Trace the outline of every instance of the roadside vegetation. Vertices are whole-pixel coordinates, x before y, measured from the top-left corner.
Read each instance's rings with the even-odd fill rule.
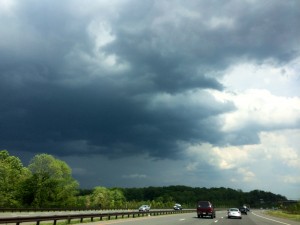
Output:
[[[197,200],[210,200],[218,208],[238,207],[246,204],[252,208],[281,207],[279,202],[288,200],[284,196],[258,190],[247,192],[224,187],[216,188],[195,187],[181,186],[182,185],[163,187],[125,188],[116,187],[110,188],[99,186],[89,189],[79,189],[79,183],[72,176],[72,171],[66,162],[60,160],[51,155],[45,154],[39,154],[34,156],[27,167],[23,166],[21,160],[17,157],[11,156],[7,150],[2,150],[0,153],[0,207],[5,208],[50,208],[115,209],[137,209],[140,205],[145,204],[150,205],[152,209],[172,208],[175,203],[180,203],[185,208],[195,208]],[[297,208],[286,209],[290,214],[299,213],[299,203]]]
[[[281,209],[277,210],[273,210],[267,211],[267,214],[270,215],[281,218],[289,219],[297,221],[300,221],[300,202],[297,202],[299,203],[288,205],[290,206],[282,206]]]

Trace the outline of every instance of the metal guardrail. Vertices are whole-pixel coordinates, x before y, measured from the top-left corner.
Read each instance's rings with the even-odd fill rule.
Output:
[[[117,219],[121,217],[123,218],[126,217],[130,217],[134,218],[144,216],[149,216],[147,215],[153,216],[171,214],[186,213],[195,212],[195,210],[193,209],[186,209],[182,210],[158,210],[146,212],[133,212],[135,211],[121,212],[96,213],[86,214],[73,214],[63,215],[41,216],[26,216],[8,217],[4,217],[0,218],[0,224],[4,224],[15,223],[16,225],[20,225],[21,223],[28,222],[34,222],[38,225],[43,221],[53,221],[53,225],[56,225],[58,220],[66,220],[68,224],[70,224],[72,219],[73,220],[79,220],[80,223],[82,223],[84,219],[89,218],[91,222],[93,222],[95,218],[99,218],[99,220],[103,220],[105,217],[107,220],[111,220],[113,218]]]
[[[0,208],[0,212],[52,212],[56,211],[60,212],[69,211],[86,211],[103,210],[110,210],[112,209],[98,208]],[[125,210],[123,209],[117,208],[119,209],[113,209],[116,210]]]

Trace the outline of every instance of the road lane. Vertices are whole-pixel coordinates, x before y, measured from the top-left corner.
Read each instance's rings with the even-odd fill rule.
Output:
[[[218,218],[218,213],[215,219],[207,218],[198,218],[196,214],[197,213],[185,213],[183,214],[164,215],[160,216],[151,216],[139,218],[132,219],[132,218],[128,219],[118,220],[105,221],[101,221],[90,223],[81,224],[84,225],[200,225],[198,224],[205,225],[213,225],[217,224],[220,218]]]
[[[234,218],[229,218],[227,217],[227,213],[225,210],[223,213],[223,216],[221,216],[221,220],[217,221],[220,222],[216,225],[265,225],[263,224],[256,224],[250,219],[249,214],[247,215],[242,214],[242,219]]]
[[[284,219],[279,218],[266,215],[263,210],[254,210],[250,212],[249,211],[248,215],[242,215],[242,219],[241,220],[237,219],[228,219],[226,216],[226,211],[222,221],[218,221],[221,222],[217,225],[227,225],[231,224],[236,225],[236,224],[249,225],[300,225],[300,222]]]

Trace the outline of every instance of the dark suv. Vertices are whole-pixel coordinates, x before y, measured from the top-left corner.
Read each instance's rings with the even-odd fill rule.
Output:
[[[247,215],[247,211],[248,211],[246,207],[242,206],[244,207],[240,207],[239,209],[241,213]]]
[[[211,202],[207,201],[198,201],[197,208],[197,214],[198,218],[202,217],[201,218],[205,216],[205,217],[208,216],[212,218],[215,218],[216,216],[215,210]]]

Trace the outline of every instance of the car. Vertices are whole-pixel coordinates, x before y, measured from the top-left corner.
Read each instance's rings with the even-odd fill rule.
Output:
[[[150,206],[148,205],[143,205],[139,207],[139,211],[142,212],[146,212],[150,210]]]
[[[200,218],[207,217],[207,216],[211,218],[215,218],[216,217],[216,213],[213,205],[210,201],[198,201],[197,206],[197,217]]]
[[[228,209],[228,218],[237,218],[242,219],[242,216],[240,210],[237,208],[232,208]]]
[[[247,215],[248,209],[245,207],[240,207],[239,210],[241,213],[242,214],[243,214]]]
[[[181,204],[176,203],[173,207],[174,210],[182,210],[182,208]]]

